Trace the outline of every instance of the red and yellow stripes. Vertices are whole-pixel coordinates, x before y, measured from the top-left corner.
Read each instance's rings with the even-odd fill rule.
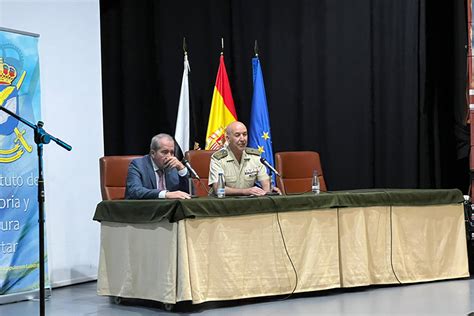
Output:
[[[220,62],[213,94],[206,137],[206,143],[205,150],[217,150],[221,148],[225,141],[225,127],[232,122],[237,120],[237,117],[230,86],[224,62],[224,56],[220,55]]]

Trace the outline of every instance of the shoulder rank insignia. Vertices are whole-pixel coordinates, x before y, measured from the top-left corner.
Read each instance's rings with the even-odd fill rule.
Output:
[[[247,154],[253,155],[260,156],[260,152],[256,149],[248,147],[246,147],[245,150]]]
[[[215,159],[220,160],[228,156],[228,153],[226,149],[223,149],[218,151],[211,155],[215,158]]]

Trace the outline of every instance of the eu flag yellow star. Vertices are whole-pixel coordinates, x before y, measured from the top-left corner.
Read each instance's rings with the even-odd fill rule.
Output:
[[[265,140],[269,139],[271,137],[267,134],[269,134],[269,132],[263,132],[263,135],[261,137]]]
[[[258,146],[258,150],[260,153],[261,155],[264,151],[264,147],[262,146]]]

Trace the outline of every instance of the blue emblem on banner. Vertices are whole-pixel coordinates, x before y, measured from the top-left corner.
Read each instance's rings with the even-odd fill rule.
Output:
[[[17,81],[17,71],[15,67],[5,61],[3,57],[0,57],[0,106],[4,107],[15,114],[19,114],[19,101],[18,92],[22,85],[26,75],[25,70],[21,75]],[[9,163],[17,160],[23,155],[25,151],[30,152],[32,151],[32,147],[28,144],[23,136],[25,132],[18,129],[18,120],[1,110],[0,115],[0,135],[4,135],[6,136],[15,133],[16,136],[13,140],[10,148],[0,148],[0,163]]]

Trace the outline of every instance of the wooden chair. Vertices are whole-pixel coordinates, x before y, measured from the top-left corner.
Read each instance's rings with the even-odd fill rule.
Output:
[[[126,180],[128,172],[129,163],[134,159],[142,156],[132,155],[130,156],[104,156],[99,159],[100,173],[100,180],[102,199],[105,200],[113,200],[124,199],[125,196]]]
[[[280,173],[281,177],[277,177],[277,186],[279,187],[283,194],[294,193],[302,193],[311,191],[313,170],[317,170],[320,184],[320,191],[327,191],[327,189],[321,164],[319,153],[311,151],[290,151],[288,152],[279,152],[275,154],[275,163],[277,171]]]
[[[197,179],[193,179],[194,190],[194,194],[200,196],[207,196],[208,192],[204,189],[208,187],[208,182],[210,162],[211,156],[215,151],[211,150],[190,150],[185,153],[185,159],[189,161],[189,162],[200,178],[201,185]]]

